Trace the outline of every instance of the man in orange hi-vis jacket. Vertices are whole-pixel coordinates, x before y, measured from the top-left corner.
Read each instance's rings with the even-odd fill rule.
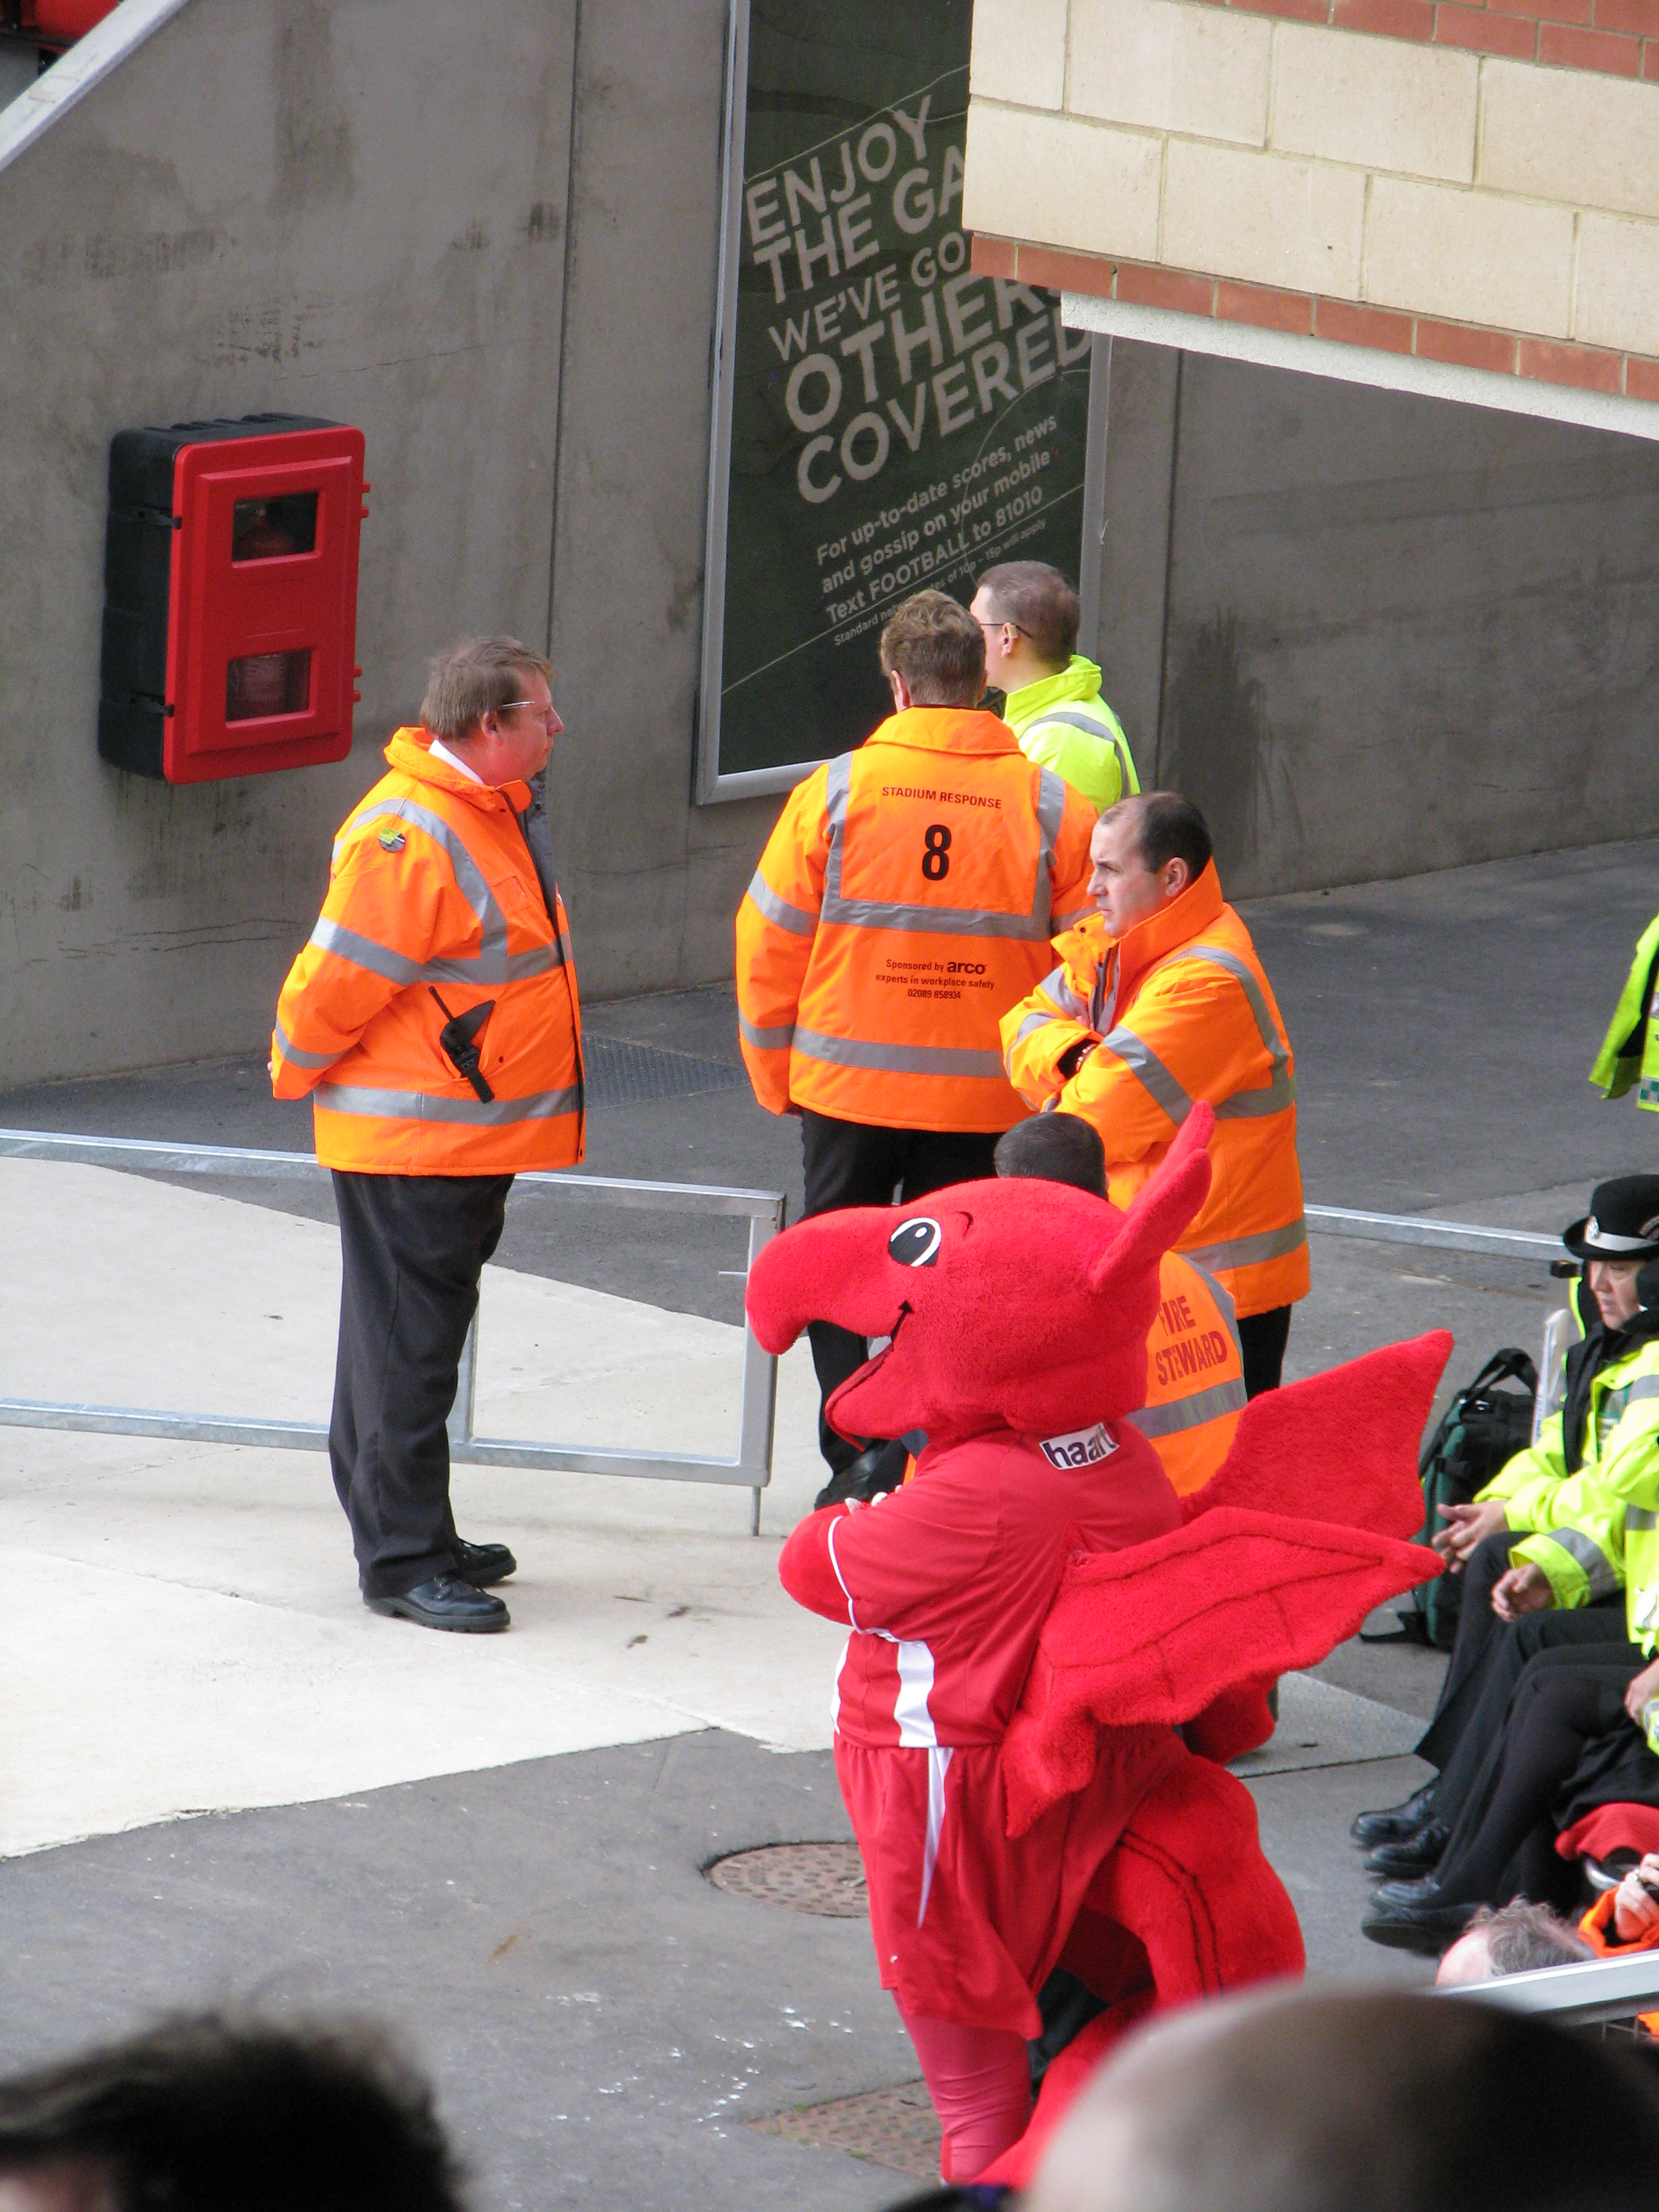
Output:
[[[1285,1027],[1247,929],[1222,896],[1207,829],[1197,807],[1177,793],[1151,793],[1121,801],[1101,815],[1091,838],[1093,917],[1055,944],[1061,964],[1001,1021],[1009,1076],[1029,1102],[1083,1115],[1103,1141],[1112,1202],[1124,1206],[1152,1174],[1196,1099],[1206,1099],[1216,1111],[1211,1194],[1176,1248],[1216,1277],[1234,1301],[1242,1342],[1244,1382],[1251,1396],[1279,1382],[1292,1304],[1309,1291],[1310,1269],[1296,1133],[1295,1069]]]
[[[880,653],[896,710],[860,747],[809,775],[787,801],[737,916],[736,963],[741,1048],[760,1103],[802,1118],[806,1214],[915,1198],[953,1182],[991,1176],[995,1139],[1024,1112],[1006,1076],[998,1042],[998,1018],[1052,966],[1051,937],[1086,913],[1091,805],[1054,772],[1026,760],[1011,728],[977,705],[984,689],[984,637],[978,623],[947,595],[927,590],[901,605],[881,634]],[[809,1331],[823,1399],[867,1358],[864,1340],[824,1322]],[[860,1450],[820,1420],[820,1443],[833,1475],[842,1474]]]
[[[270,1069],[277,1097],[313,1097],[317,1157],[332,1170],[343,1250],[342,1310],[330,1450],[335,1484],[352,1530],[363,1597],[371,1608],[440,1629],[491,1632],[508,1626],[508,1609],[489,1589],[517,1565],[504,1544],[469,1544],[457,1534],[450,1504],[447,1421],[483,1265],[497,1246],[514,1172],[572,1166],[584,1148],[584,1083],[575,979],[542,797],[542,778],[560,722],[550,701],[549,662],[514,639],[465,640],[434,662],[418,727],[398,729],[386,750],[390,771],[352,811],[336,841],[328,896],[279,997]]]

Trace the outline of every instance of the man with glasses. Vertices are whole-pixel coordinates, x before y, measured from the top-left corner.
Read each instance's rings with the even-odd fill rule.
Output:
[[[579,1007],[564,910],[556,884],[542,785],[559,720],[550,702],[550,664],[514,638],[465,639],[434,661],[418,726],[397,730],[386,750],[390,770],[350,813],[337,840],[324,909],[281,990],[270,1065],[277,1097],[313,1097],[317,1158],[333,1172],[343,1252],[342,1307],[330,1451],[336,1487],[351,1528],[363,1599],[372,1610],[441,1629],[487,1632],[508,1626],[507,1607],[489,1591],[517,1566],[507,1546],[462,1540],[450,1510],[447,1423],[483,1265],[497,1246],[514,1173],[570,1167],[583,1158],[586,1116]]]
[[[985,635],[987,682],[1006,694],[1003,714],[1029,760],[1053,769],[1101,812],[1140,788],[1124,729],[1100,693],[1101,668],[1076,651],[1080,617],[1079,596],[1057,568],[1028,560],[994,566],[980,579],[970,611]]]

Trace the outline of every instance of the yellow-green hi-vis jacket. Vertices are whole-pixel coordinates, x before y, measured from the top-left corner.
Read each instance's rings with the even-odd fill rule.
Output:
[[[1638,1105],[1659,1112],[1659,915],[1656,917],[1641,939],[1609,1030],[1592,1068],[1589,1079],[1610,1098],[1620,1097],[1635,1085]]]

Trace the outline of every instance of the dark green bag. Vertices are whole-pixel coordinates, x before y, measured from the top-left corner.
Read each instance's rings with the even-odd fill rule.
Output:
[[[1493,1355],[1466,1389],[1455,1395],[1420,1454],[1419,1468],[1425,1507],[1425,1522],[1417,1540],[1425,1545],[1444,1524],[1437,1510],[1443,1505],[1469,1502],[1530,1439],[1538,1377],[1533,1359],[1516,1347],[1505,1347]],[[1413,1613],[1400,1615],[1403,1628],[1439,1649],[1449,1650],[1455,1640],[1464,1584],[1462,1576],[1444,1573],[1412,1592]],[[1519,1390],[1500,1387],[1510,1382],[1521,1384]]]

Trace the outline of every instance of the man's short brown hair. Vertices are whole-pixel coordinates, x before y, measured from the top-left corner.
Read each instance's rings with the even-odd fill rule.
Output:
[[[880,636],[880,661],[884,674],[902,674],[915,704],[975,707],[985,688],[985,650],[983,633],[966,610],[945,593],[926,589],[902,603],[886,624]]]
[[[1026,561],[994,566],[980,578],[977,589],[989,593],[997,618],[1012,623],[1024,635],[1036,656],[1056,670],[1065,668],[1076,651],[1081,608],[1077,592],[1059,569],[1042,562]]]
[[[1199,807],[1180,793],[1153,791],[1123,798],[1101,813],[1100,823],[1127,818],[1135,825],[1137,848],[1144,867],[1154,873],[1173,857],[1184,860],[1194,881],[1212,859],[1212,839]]]
[[[551,684],[551,662],[512,636],[465,637],[433,659],[420,714],[421,723],[429,734],[447,742],[467,735],[487,713],[498,712],[524,696],[526,680],[538,675]]]

